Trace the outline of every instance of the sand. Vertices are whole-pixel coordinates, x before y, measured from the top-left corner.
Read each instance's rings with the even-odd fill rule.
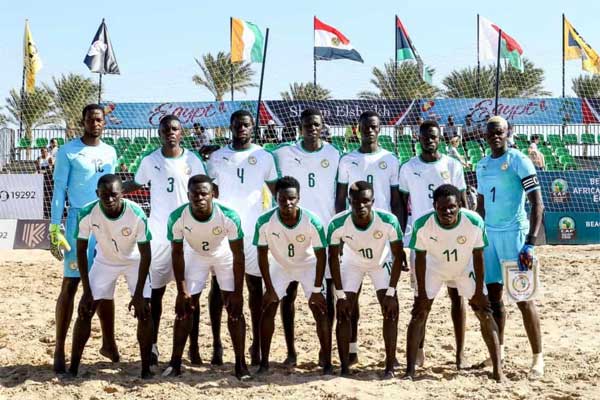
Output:
[[[121,353],[121,362],[112,364],[97,353],[101,342],[98,320],[94,319],[91,338],[85,351],[79,377],[71,380],[58,379],[51,370],[54,341],[54,308],[62,276],[62,266],[45,251],[0,251],[0,398],[13,399],[172,399],[209,397],[213,398],[362,399],[400,398],[421,399],[454,398],[477,399],[545,399],[600,398],[600,314],[596,306],[600,292],[600,246],[538,247],[543,273],[544,296],[537,303],[542,322],[546,375],[539,381],[528,381],[527,376],[531,355],[520,313],[515,305],[509,306],[506,338],[505,383],[498,384],[489,379],[490,370],[456,370],[454,363],[454,339],[449,313],[449,300],[444,296],[438,297],[429,320],[426,346],[427,358],[425,368],[419,369],[417,381],[381,380],[383,365],[382,320],[372,287],[366,283],[361,300],[361,318],[359,332],[360,362],[351,378],[321,376],[316,364],[318,348],[314,324],[302,295],[297,298],[297,333],[298,367],[289,371],[280,364],[285,357],[285,346],[278,316],[271,356],[272,374],[244,383],[238,382],[231,374],[233,354],[224,323],[225,365],[216,369],[207,364],[191,368],[186,362],[184,374],[178,378],[155,378],[149,381],[139,379],[139,359],[135,333],[136,320],[126,310],[129,298],[124,282],[119,283],[116,296],[116,337]],[[171,283],[167,291],[159,344],[161,354],[160,373],[170,357],[175,287]],[[399,376],[405,365],[405,339],[411,301],[408,277],[404,274],[398,287],[401,305],[398,344]],[[486,355],[476,318],[469,311],[465,355],[469,364],[482,361]],[[210,333],[205,294],[201,299],[201,354],[205,362],[210,360],[212,338]],[[334,363],[338,366],[337,353],[334,349]],[[70,354],[70,332],[67,347]]]

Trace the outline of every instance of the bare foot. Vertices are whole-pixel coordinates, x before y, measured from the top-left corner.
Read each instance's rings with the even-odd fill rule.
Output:
[[[64,351],[63,353],[57,352],[55,351],[54,355],[53,370],[55,374],[66,374],[66,369],[65,358]]]
[[[211,360],[211,364],[217,366],[223,365],[223,350],[222,345],[218,346],[213,346],[213,354]]]
[[[161,375],[163,377],[176,377],[181,375],[181,367],[176,367],[169,365],[163,372]]]
[[[384,380],[388,380],[394,378],[395,376],[395,374],[394,370],[386,370],[384,373],[383,378]]]
[[[147,379],[151,379],[153,378],[155,374],[149,369],[147,370],[142,370],[141,374],[141,378],[145,380]]]
[[[194,365],[202,365],[202,361],[198,348],[190,348],[188,352],[188,356],[191,364]]]
[[[322,375],[333,375],[333,367],[331,364],[323,366]]]
[[[113,362],[119,362],[120,358],[120,356],[117,347],[110,348],[106,347],[102,347],[99,351],[100,354],[105,357],[109,359]]]
[[[292,353],[294,354],[288,354],[286,359],[284,360],[283,365],[287,367],[296,367],[297,363],[297,357],[296,353]]]
[[[356,364],[359,362],[357,353],[349,353],[349,366],[355,365]]]

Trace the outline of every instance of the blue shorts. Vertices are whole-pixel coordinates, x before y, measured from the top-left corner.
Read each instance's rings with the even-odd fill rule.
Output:
[[[501,265],[502,261],[514,261],[518,260],[518,255],[525,242],[527,230],[501,231],[493,231],[487,230],[488,245],[484,249],[485,275],[485,284],[498,283],[503,284],[502,270]]]
[[[68,212],[66,222],[65,236],[71,248],[70,252],[65,252],[64,265],[64,277],[69,278],[79,278],[80,276],[77,263],[77,240],[75,236],[75,233],[77,225],[77,217],[80,209],[71,208]],[[88,245],[88,272],[92,265],[95,254],[96,239],[93,235],[89,238]]]

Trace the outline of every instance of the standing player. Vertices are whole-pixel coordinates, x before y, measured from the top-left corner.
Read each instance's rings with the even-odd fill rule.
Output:
[[[302,194],[299,205],[314,213],[321,222],[328,223],[335,212],[335,191],[337,172],[340,155],[338,150],[328,143],[321,140],[321,133],[323,125],[323,120],[320,110],[313,108],[306,108],[301,114],[300,118],[302,139],[296,143],[283,145],[277,148],[273,153],[282,176],[292,176],[298,179],[302,188]],[[297,291],[298,282],[292,282],[285,297],[281,301],[281,314],[288,353],[285,365],[296,365],[296,353],[294,343],[294,302]],[[333,324],[334,312],[333,288],[329,268],[326,267],[325,275],[327,295],[326,295],[330,328]]]
[[[262,200],[262,190],[266,183],[273,194],[278,174],[273,156],[251,141],[254,130],[254,121],[251,113],[245,110],[237,110],[230,117],[230,128],[232,135],[232,143],[212,153],[208,162],[208,174],[218,186],[219,198],[221,203],[236,210],[241,218],[242,228],[246,237],[253,237],[256,221],[263,211]],[[263,291],[261,275],[258,265],[256,249],[249,240],[244,243],[246,284],[248,289],[253,337],[250,352],[252,365],[258,365],[260,361],[259,330]],[[213,333],[213,364],[222,365],[222,346],[220,338],[220,330],[222,307],[221,295],[214,279],[209,297],[209,303]]]
[[[490,245],[484,249],[485,265],[485,279],[493,314],[500,331],[501,356],[503,352],[505,322],[506,316],[502,300],[503,284],[501,264],[502,260],[517,260],[521,269],[532,268],[536,238],[541,227],[544,207],[539,184],[535,168],[529,158],[517,150],[508,148],[507,121],[501,117],[495,116],[488,120],[486,131],[486,139],[492,151],[491,155],[483,158],[477,165],[478,199],[477,211],[484,219]],[[540,323],[534,301],[517,302],[518,307],[522,314],[526,332],[533,352],[533,358],[530,374],[531,379],[543,376],[544,368]],[[528,219],[525,209],[525,198],[531,203],[531,212]]]
[[[336,214],[347,209],[348,186],[359,180],[365,180],[373,186],[374,206],[387,212],[391,212],[398,217],[400,216],[400,194],[398,190],[398,178],[399,164],[397,158],[390,152],[378,146],[378,137],[380,129],[380,116],[374,111],[365,111],[360,116],[359,120],[361,140],[360,148],[345,155],[340,159],[338,174],[338,180],[336,192]],[[357,308],[353,314],[352,329],[352,339],[350,345],[350,364],[358,363],[358,349],[357,342],[359,311],[357,301]],[[357,296],[361,294],[359,289]]]
[[[461,191],[460,200],[463,206],[466,206],[466,187],[463,169],[460,162],[439,152],[438,148],[442,139],[438,122],[427,120],[420,125],[418,139],[422,149],[421,155],[413,157],[401,166],[399,177],[399,185],[401,204],[400,224],[404,232],[408,232],[407,225],[412,226],[414,222],[429,211],[433,205],[433,192],[439,185],[451,183]],[[456,364],[459,369],[463,367],[463,353],[465,329],[465,312],[463,300],[453,283],[449,282],[447,286],[448,293],[451,300],[451,315],[454,327],[456,342]],[[411,282],[415,282],[415,252],[411,251],[410,263],[411,267]],[[424,357],[423,342],[421,342],[417,358],[417,364],[421,367],[424,363]],[[410,237],[408,233],[404,241],[407,246]],[[410,199],[411,216],[408,218],[409,204]]]
[[[397,338],[398,310],[398,300],[396,294],[396,288],[402,268],[406,266],[406,258],[402,243],[402,233],[397,218],[392,214],[372,207],[375,201],[372,184],[365,181],[357,181],[350,186],[349,197],[351,210],[344,211],[334,216],[328,227],[329,259],[333,278],[336,287],[337,305],[337,326],[336,331],[342,375],[348,375],[350,371],[349,347],[351,338],[351,324],[358,302],[358,293],[365,275],[369,275],[374,286],[384,319],[383,326],[383,335],[385,346],[385,378],[394,377],[394,368]],[[388,262],[390,246],[393,259],[391,269]],[[343,241],[344,250],[340,267],[340,249]]]
[[[207,175],[194,175],[188,182],[188,203],[181,206],[171,213],[168,223],[168,238],[171,242],[173,265],[178,293],[176,303],[176,316],[174,328],[173,351],[169,367],[164,371],[163,376],[178,376],[181,372],[181,358],[187,338],[192,328],[192,312],[199,308],[199,296],[210,274],[216,275],[228,314],[228,325],[235,353],[235,374],[238,379],[244,380],[250,378],[244,354],[246,327],[243,312],[243,286],[244,272],[243,233],[239,217],[235,211],[213,201],[214,191],[212,181]],[[184,257],[183,241],[192,249]]]
[[[96,104],[89,104],[82,110],[83,137],[74,139],[60,148],[57,153],[54,172],[54,190],[52,200],[50,228],[51,253],[60,261],[64,259],[64,276],[56,306],[56,339],[53,368],[55,373],[66,373],[64,346],[72,316],[74,299],[80,279],[75,246],[76,240],[74,233],[77,227],[77,217],[81,208],[88,203],[97,199],[95,191],[98,180],[102,175],[114,172],[117,162],[117,157],[114,148],[102,142],[101,138],[105,124],[103,108]],[[100,353],[114,362],[120,360],[114,337],[114,303],[111,301],[102,303],[98,310],[102,331],[103,344]],[[68,194],[69,203],[65,236],[61,232],[60,225]],[[88,242],[88,266],[92,264],[96,239],[92,236]],[[64,256],[61,248],[65,249]]]
[[[503,379],[499,351],[498,327],[494,321],[484,285],[483,249],[487,244],[484,223],[480,216],[474,212],[460,207],[461,195],[457,188],[449,184],[443,184],[433,191],[434,211],[430,211],[415,221],[409,247],[416,252],[416,294],[407,333],[407,365],[405,378],[414,379],[418,347],[424,335],[426,322],[434,300],[442,285],[452,282],[461,296],[467,297],[471,306],[480,322],[482,334],[493,362],[493,378],[499,381]]]
[[[317,333],[321,347],[320,352],[323,363],[323,374],[332,374],[331,355],[331,336],[328,320],[326,303],[323,293],[323,280],[326,262],[326,239],[324,231],[319,219],[307,210],[298,206],[300,198],[300,184],[294,177],[285,176],[276,183],[276,196],[278,207],[264,213],[257,221],[253,243],[258,249],[258,261],[266,289],[263,298],[263,310],[260,323],[260,335],[261,361],[258,373],[266,373],[269,369],[269,355],[274,326],[274,320],[279,301],[286,296],[286,291],[290,283],[295,281],[301,283],[310,308],[316,321]],[[268,260],[270,254],[273,260]]]
[[[190,177],[197,174],[205,174],[206,170],[203,163],[197,154],[181,147],[182,127],[178,117],[174,115],[166,115],[159,122],[159,134],[161,142],[161,147],[146,155],[141,161],[133,181],[125,182],[125,192],[137,190],[144,185],[149,185],[151,206],[149,221],[150,229],[153,235],[151,243],[152,251],[152,263],[150,269],[150,273],[152,289],[151,306],[153,326],[152,364],[157,364],[159,355],[157,344],[158,334],[162,312],[162,300],[168,283],[174,279],[170,243],[168,239],[166,226],[170,213],[187,201],[187,184]],[[189,355],[192,364],[201,364],[198,346],[199,309],[195,309],[194,322],[190,340]]]
[[[128,309],[134,308],[137,321],[137,335],[142,363],[141,378],[149,378],[153,375],[150,370],[150,363],[152,339],[152,323],[150,311],[150,285],[148,279],[151,256],[150,242],[151,237],[145,213],[137,204],[122,198],[123,192],[121,178],[110,173],[99,178],[97,190],[98,200],[88,204],[80,211],[75,235],[77,239],[77,258],[83,289],[83,294],[79,304],[78,317],[74,327],[70,373],[76,377],[85,345],[91,333],[91,320],[99,304],[113,299],[118,276],[124,275],[132,298]],[[97,254],[94,260],[88,276],[88,260],[87,255],[88,241],[92,234],[97,238]]]

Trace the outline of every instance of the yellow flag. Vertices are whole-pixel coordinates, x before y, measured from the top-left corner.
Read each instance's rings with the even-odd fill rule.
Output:
[[[564,24],[564,47],[565,51],[564,56],[565,60],[580,59],[582,60],[582,66],[583,70],[596,74],[600,74],[600,57],[596,51],[591,48],[579,34],[566,18],[563,18]]]
[[[24,62],[25,84],[25,89],[28,94],[34,91],[36,74],[42,67],[42,63],[38,53],[37,48],[31,34],[28,21],[26,20],[25,26],[24,43]]]

